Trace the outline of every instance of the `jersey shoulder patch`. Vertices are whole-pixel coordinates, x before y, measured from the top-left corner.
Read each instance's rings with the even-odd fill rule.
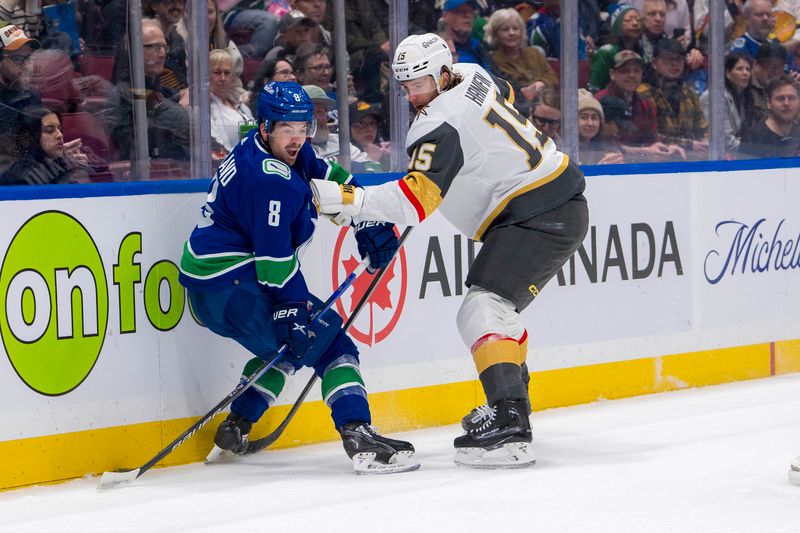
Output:
[[[271,158],[263,159],[262,165],[262,169],[265,174],[269,174],[276,175],[286,180],[291,180],[291,170],[289,166],[281,161]]]

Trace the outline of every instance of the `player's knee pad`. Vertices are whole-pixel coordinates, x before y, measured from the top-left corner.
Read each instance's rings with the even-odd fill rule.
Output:
[[[521,323],[520,316],[512,302],[492,292],[473,285],[468,292],[457,315],[457,325],[462,339],[473,355],[479,373],[492,364],[506,362],[520,365],[524,360],[520,346],[527,336]]]

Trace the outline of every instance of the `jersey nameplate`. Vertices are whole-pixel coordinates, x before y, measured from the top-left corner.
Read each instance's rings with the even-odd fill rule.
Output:
[[[268,159],[263,161],[263,171],[268,174],[276,174],[283,178],[287,180],[291,180],[291,172],[289,167],[285,163],[272,159]]]
[[[480,107],[483,105],[484,101],[489,93],[492,83],[490,80],[484,77],[476,71],[473,78],[465,92],[465,97],[472,101]]]

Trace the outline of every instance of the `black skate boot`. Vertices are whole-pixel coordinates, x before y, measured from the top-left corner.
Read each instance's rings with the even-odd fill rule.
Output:
[[[231,412],[226,419],[221,423],[216,432],[214,441],[216,446],[223,450],[227,450],[239,455],[243,455],[249,445],[248,436],[252,427],[252,422],[243,418],[237,413]]]
[[[347,454],[353,461],[356,473],[360,474],[405,472],[418,469],[420,465],[413,458],[415,450],[412,444],[408,442],[388,438],[380,435],[368,423],[355,421],[345,424],[338,429],[342,439],[344,448]]]
[[[480,426],[487,421],[492,410],[487,404],[484,404],[472,409],[469,413],[462,418],[461,423],[462,429],[467,432]],[[532,410],[529,398],[527,397],[523,399],[526,406],[526,411],[529,416],[532,412]]]
[[[536,462],[531,449],[532,433],[527,413],[527,407],[523,399],[502,399],[483,410],[483,424],[469,430],[466,434],[456,438],[454,442],[456,453],[454,460],[458,466],[474,468],[512,468],[529,466]]]

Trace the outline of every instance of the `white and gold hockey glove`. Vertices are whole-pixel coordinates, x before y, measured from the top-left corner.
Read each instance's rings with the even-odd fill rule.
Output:
[[[364,199],[365,193],[364,189],[350,184],[341,185],[333,181],[327,180],[311,179],[311,188],[319,213],[329,217],[336,223],[341,225],[348,224],[352,217],[360,213]]]

